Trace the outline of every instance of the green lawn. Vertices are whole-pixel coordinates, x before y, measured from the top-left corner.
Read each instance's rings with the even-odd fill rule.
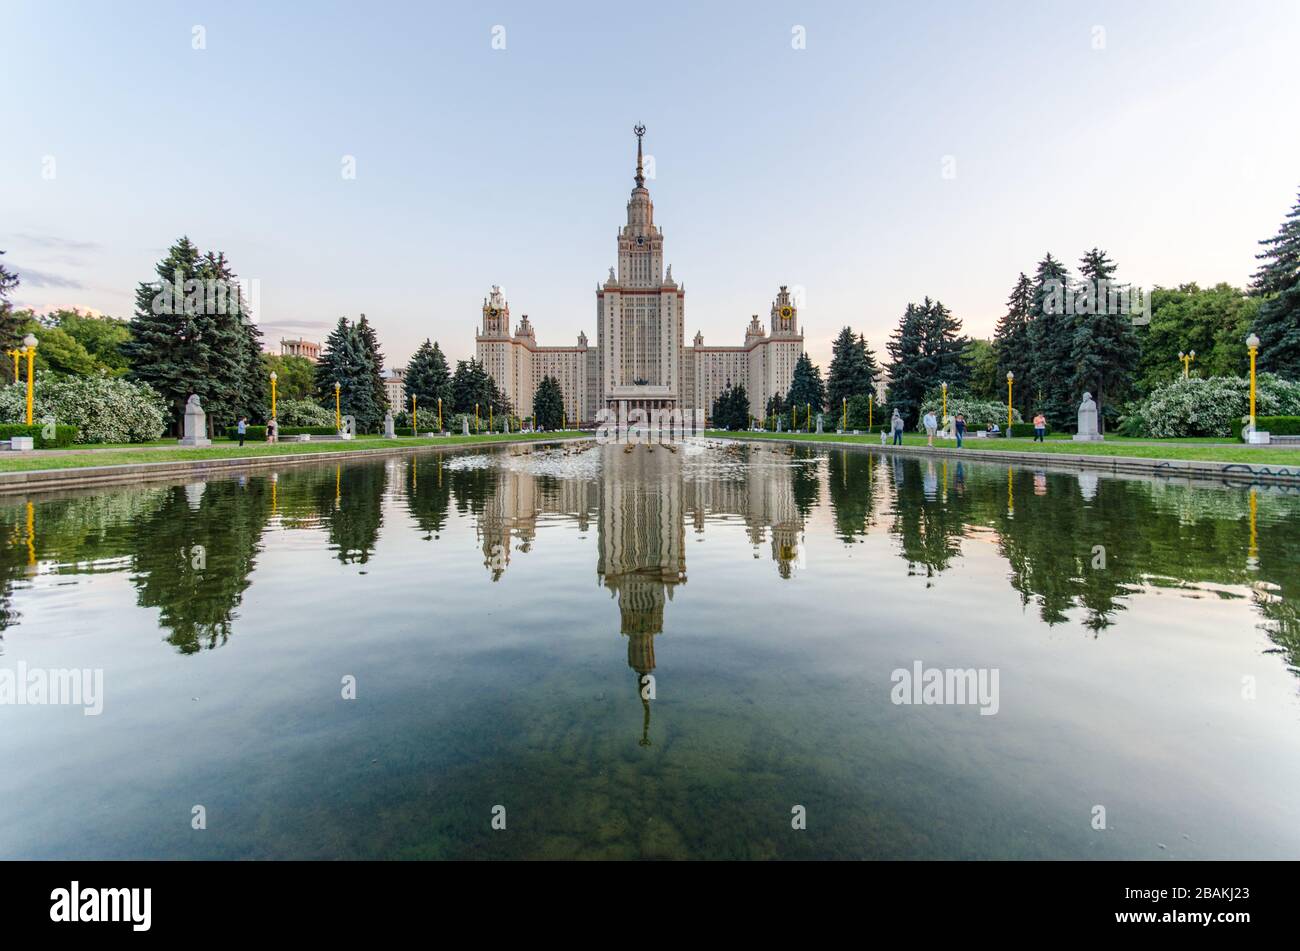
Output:
[[[1147,440],[1108,436],[1103,443],[1076,443],[1067,437],[1036,443],[1030,438],[967,438],[962,448],[980,451],[1002,451],[1044,454],[1091,455],[1111,457],[1122,456],[1155,459],[1176,459],[1287,466],[1300,468],[1300,449],[1256,448],[1215,439]],[[706,435],[721,438],[791,439],[795,441],[857,443],[879,445],[879,435],[852,435],[792,433],[732,433],[710,430]],[[904,435],[904,445],[925,447],[925,435],[909,433]],[[936,438],[935,448],[955,448],[955,441]]]
[[[545,441],[585,435],[575,431],[539,434],[524,434],[385,439],[378,436],[359,436],[352,441],[293,443],[247,443],[241,448],[236,442],[218,441],[210,448],[175,448],[165,451],[134,446],[110,451],[88,453],[52,452],[48,455],[28,456],[12,453],[0,454],[0,472],[7,472],[151,463],[166,463],[175,461],[312,454],[327,455],[332,453],[371,449],[388,449],[401,447],[463,445],[515,442]],[[144,444],[176,446],[175,440]]]

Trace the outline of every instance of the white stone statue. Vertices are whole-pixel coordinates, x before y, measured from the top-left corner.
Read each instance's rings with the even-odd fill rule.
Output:
[[[816,434],[823,434],[823,414],[819,413],[816,418]]]
[[[384,434],[385,438],[390,439],[396,438],[395,429],[395,423],[393,415],[390,409],[386,414],[384,421]]]
[[[1089,392],[1085,392],[1078,411],[1078,433],[1073,437],[1075,441],[1103,441],[1103,436],[1099,433],[1098,422],[1098,408]]]
[[[206,415],[201,405],[200,399],[197,394],[192,394],[189,398],[185,407],[183,437],[177,441],[180,445],[197,447],[213,445],[206,434]]]
[[[462,435],[466,436],[470,436],[468,417],[465,415],[462,419]]]

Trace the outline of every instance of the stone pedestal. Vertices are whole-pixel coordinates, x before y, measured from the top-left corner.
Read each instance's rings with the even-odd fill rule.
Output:
[[[10,438],[10,449],[14,451],[32,451],[34,448],[34,437],[26,436],[15,436]]]
[[[392,413],[388,412],[385,417],[384,422],[384,437],[388,439],[392,439],[396,438],[395,429],[395,423]]]
[[[198,447],[211,446],[211,441],[206,435],[206,414],[203,410],[198,395],[194,394],[189,397],[185,408],[183,437],[177,441],[182,446]]]
[[[1248,433],[1248,443],[1252,445],[1266,445],[1270,444],[1270,433],[1266,431],[1260,431],[1256,430]]]
[[[470,432],[468,418],[466,417],[462,419],[462,436],[469,436]]]

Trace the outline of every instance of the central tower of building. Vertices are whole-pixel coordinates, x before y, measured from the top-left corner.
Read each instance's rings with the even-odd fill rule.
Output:
[[[655,225],[653,203],[645,183],[642,141],[646,127],[636,125],[637,157],[635,184],[626,208],[626,222],[617,235],[617,274],[611,266],[608,279],[597,290],[597,332],[600,372],[600,405],[616,413],[639,409],[682,409],[682,353],[684,342],[684,289],[673,281],[670,264],[665,273],[662,229]]]

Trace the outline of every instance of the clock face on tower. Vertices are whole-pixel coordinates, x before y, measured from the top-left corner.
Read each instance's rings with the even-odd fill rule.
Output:
[[[788,319],[793,315],[793,311],[791,307],[785,306],[780,309],[780,317]]]
[[[643,235],[638,235],[635,240],[635,241],[638,246],[644,245],[645,239]]]

